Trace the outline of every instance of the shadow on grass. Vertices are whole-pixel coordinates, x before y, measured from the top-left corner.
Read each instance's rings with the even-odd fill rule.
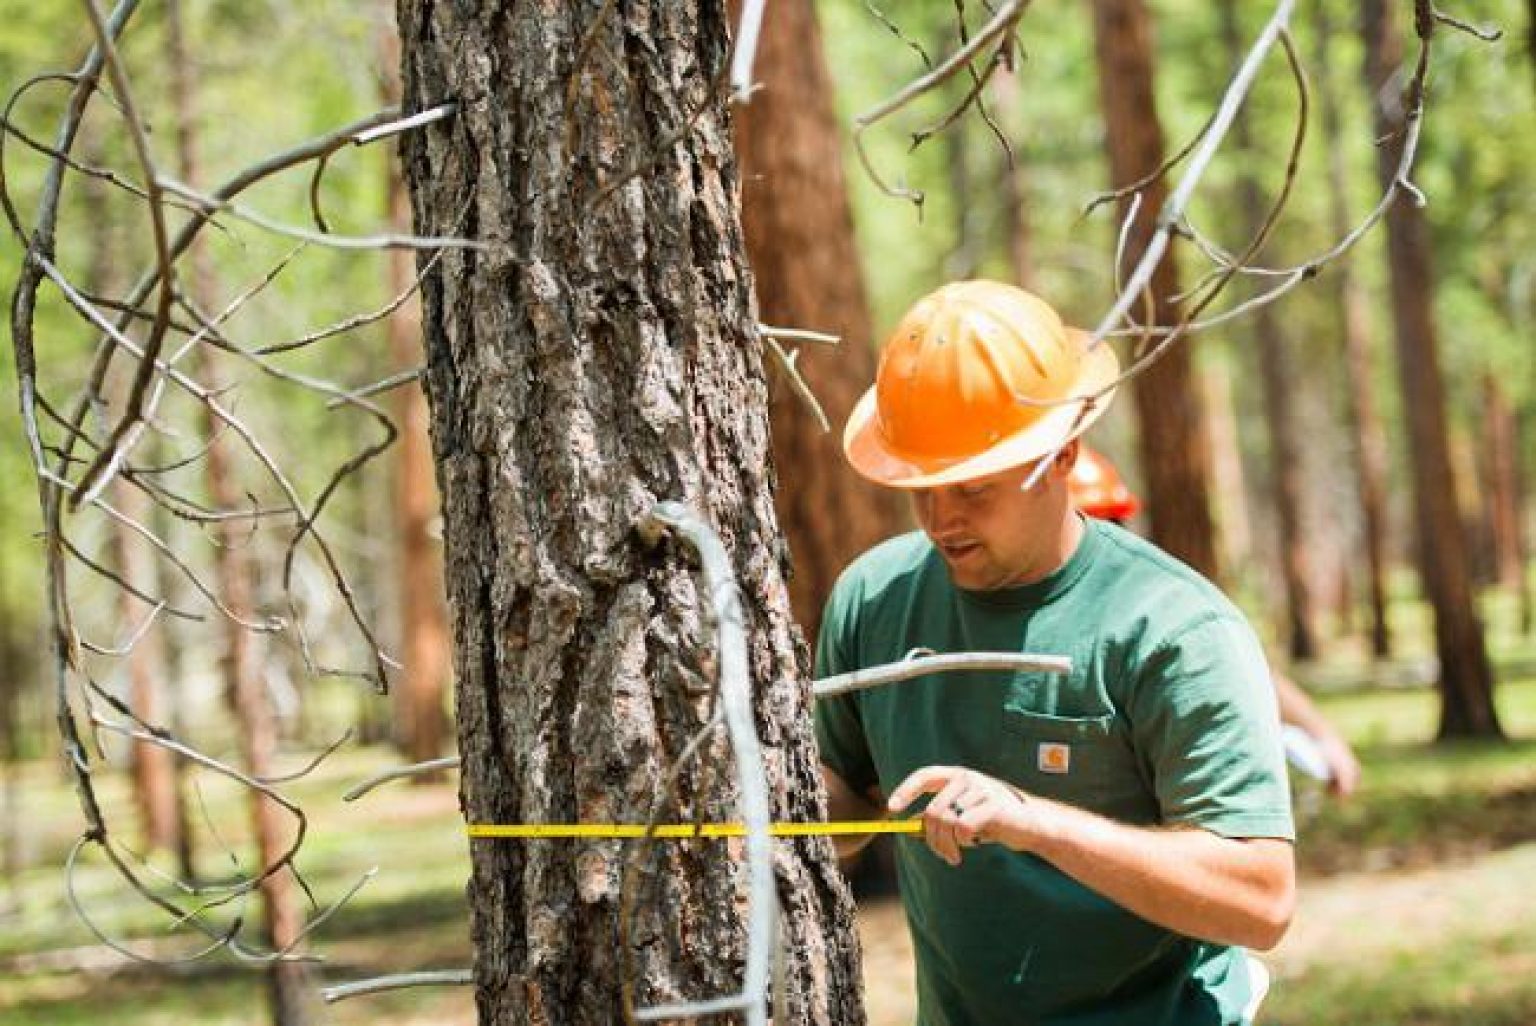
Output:
[[[1521,943],[1511,943],[1473,951],[1458,951],[1435,945],[1423,952],[1403,952],[1372,965],[1319,969],[1279,981],[1259,1019],[1266,1026],[1529,1026],[1536,1021],[1536,981],[1530,973],[1530,958]]]
[[[267,1023],[267,978],[264,970],[224,960],[175,971],[131,964],[113,973],[71,973],[0,981],[0,1020],[8,1026],[90,1026],[110,1022],[117,1026],[161,1026],[168,1023],[194,1023],[200,1026],[228,1026]],[[314,968],[311,983],[315,1021],[333,1022],[338,1016],[317,1011],[323,1006],[318,989],[327,983],[390,972],[411,972],[442,968],[431,956],[401,959],[385,968],[330,961]],[[390,1021],[389,1010],[440,1000],[441,987],[369,998],[366,1021]]]
[[[1299,828],[1298,861],[1305,873],[1326,874],[1387,868],[1415,868],[1461,860],[1536,840],[1536,743],[1526,741],[1499,745],[1399,746],[1362,752],[1377,779],[1373,788],[1346,802],[1327,802],[1315,816],[1305,817]]]
[[[220,955],[183,967],[151,966],[127,962],[104,971],[56,969],[26,973],[0,973],[0,1020],[9,1026],[70,1026],[110,1022],[118,1026],[147,1026],[183,1022],[209,1026],[266,1022],[266,972]],[[442,968],[444,961],[467,960],[468,930],[462,890],[441,888],[355,906],[322,927],[313,948],[328,959],[313,967],[315,990],[325,983],[389,973]],[[434,1000],[434,991],[422,991],[387,999],[391,1008]],[[334,1016],[320,1016],[319,1021],[334,1021]]]
[[[399,897],[355,904],[343,909],[333,922],[336,932],[373,935],[397,931],[414,932],[424,927],[445,925],[456,922],[464,923],[467,934],[468,911],[463,887],[454,887],[412,892]]]

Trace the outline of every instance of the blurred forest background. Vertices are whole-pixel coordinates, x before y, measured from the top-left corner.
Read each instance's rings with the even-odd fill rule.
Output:
[[[1536,661],[1529,484],[1536,474],[1536,7],[1516,0],[1470,0],[1452,14],[1504,30],[1496,43],[1441,29],[1413,183],[1424,193],[1433,319],[1445,389],[1447,479],[1499,715],[1491,729],[1446,729],[1433,616],[1420,575],[1410,433],[1401,389],[1386,226],[1271,308],[1187,340],[1193,398],[1204,405],[1214,550],[1222,583],[1363,755],[1365,785],[1347,804],[1302,790],[1304,906],[1295,932],[1275,956],[1274,1023],[1536,1023]],[[319,552],[296,549],[291,608],[283,585],[286,536],[152,511],[118,482],[106,496],[154,525],[200,578],[243,581],[245,613],[301,620],[310,648],[173,614],[208,607],[193,585],[109,516],[78,521],[73,535],[76,627],[108,652],[87,656],[95,683],[217,758],[241,763],[265,731],[262,776],[299,771],[348,729],[351,740],[292,788],[312,820],[298,864],[324,909],[375,864],[380,874],[310,940],[327,982],[394,971],[467,966],[464,845],[450,778],[398,784],[349,806],[339,792],[389,766],[452,753],[450,668],[425,407],[414,385],[379,394],[403,435],[356,474],[336,475],[382,436],[376,418],[280,380],[227,352],[210,351],[204,369],[309,502],[335,484],[321,523],[363,619],[406,666],[385,698],[360,679],[372,659]],[[799,45],[765,43],[756,76],[767,88],[740,117],[744,205],[765,323],[843,335],[840,350],[806,349],[801,369],[836,421],[873,374],[873,348],[912,299],[948,279],[981,276],[1026,283],[1078,324],[1091,327],[1114,297],[1115,205],[1083,211],[1111,182],[1091,3],[1036,5],[1023,22],[1021,58],[984,93],[990,124],[975,111],[914,150],[910,133],[943,117],[970,85],[963,76],[863,135],[873,166],[925,194],[921,209],[881,192],[847,143],[851,123],[958,45],[955,4],[895,0],[877,6],[900,36],[859,0],[816,2],[823,51],[805,28],[809,7],[783,0],[767,13],[800,24]],[[0,871],[0,1019],[8,1023],[265,1022],[260,973],[222,956],[170,972],[138,967],[104,948],[70,911],[61,869],[85,823],[60,768],[36,484],[16,402],[0,402]],[[206,189],[264,158],[395,103],[393,5],[362,0],[186,0],[147,4],[120,45],[158,156]],[[1292,25],[1311,83],[1308,131],[1293,199],[1259,263],[1283,267],[1326,249],[1378,202],[1375,126],[1355,3],[1303,0]],[[193,287],[205,312],[258,288],[229,323],[230,334],[271,346],[390,306],[415,277],[415,255],[309,246],[233,221],[208,235]],[[151,864],[205,882],[263,862],[245,849],[261,835],[231,781],[105,734],[96,779],[104,807]],[[819,594],[863,542],[906,525],[904,510],[844,490],[833,454],[781,374],[774,379],[780,501],[798,571],[797,612],[813,628]],[[1154,0],[1156,107],[1171,154],[1204,125],[1269,5]],[[1282,180],[1296,116],[1296,88],[1275,54],[1195,198],[1188,219],[1234,247]],[[121,296],[155,260],[143,204],[106,183],[74,174],[64,188],[56,262],[95,297]],[[409,303],[343,334],[269,356],[283,371],[361,390],[421,364]],[[330,231],[360,236],[410,231],[392,140],[337,150],[317,191]],[[93,37],[80,6],[0,0],[0,83],[77,67]],[[74,874],[80,899],[108,933],[162,959],[192,950],[98,858]],[[88,382],[97,334],[45,285],[35,317],[40,391],[72,397]],[[417,989],[292,1012],[318,1021],[471,1022],[468,989]],[[229,446],[222,479],[202,461],[164,479],[191,510],[268,503],[273,493],[257,461]],[[865,928],[875,1021],[900,1022],[911,993],[894,906],[875,896]],[[827,69],[842,137],[795,145],[767,101],[813,85]],[[846,182],[855,236],[840,241],[836,218],[793,233],[764,204],[792,211],[827,198],[772,190],[798,164],[799,181]],[[213,436],[192,403],[171,396],[145,446],[166,466],[204,451]],[[1092,436],[1141,493],[1153,469],[1127,395]],[[85,117],[76,157],[135,181],[131,138],[104,108]],[[309,168],[258,184],[240,202],[286,224],[312,223]],[[5,188],[24,221],[33,215],[48,161],[13,135],[4,145]],[[9,116],[33,140],[52,140],[68,89],[46,81],[26,91]],[[25,247],[9,232],[0,244],[0,290],[12,295]],[[114,585],[118,573],[167,606],[137,638],[153,606]],[[16,364],[0,360],[0,392],[17,394]],[[1226,310],[1249,294],[1240,282],[1215,307]],[[1375,505],[1361,473],[1376,467]]]

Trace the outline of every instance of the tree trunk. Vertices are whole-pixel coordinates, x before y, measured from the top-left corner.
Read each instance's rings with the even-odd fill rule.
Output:
[[[680,545],[646,550],[635,530],[659,500],[681,500],[714,525],[733,561],[740,587],[756,711],[775,819],[818,820],[826,814],[772,499],[766,387],[738,216],[736,171],[718,81],[730,56],[724,6],[693,1],[505,6],[480,16],[468,5],[401,2],[406,110],[420,111],[454,98],[458,113],[402,140],[418,231],[475,238],[489,249],[449,251],[427,281],[423,299],[433,443],[442,493],[464,814],[472,823],[643,822],[661,779],[709,715],[716,656],[703,593]],[[469,886],[479,1021],[486,1026],[617,1022],[626,994],[639,1006],[732,994],[741,986],[744,948],[738,849],[712,841],[665,844],[648,854],[639,890],[624,890],[625,847],[618,843],[474,841]],[[788,962],[786,1023],[862,1023],[851,904],[825,838],[780,844],[775,863]],[[681,771],[663,818],[727,820],[738,816],[726,744],[715,736]]]
[[[852,471],[841,454],[841,429],[858,398],[873,382],[878,361],[845,180],[831,82],[811,0],[781,0],[764,22],[755,75],[764,86],[736,116],[735,138],[741,171],[741,215],[761,319],[770,325],[830,332],[843,340],[835,349],[807,343],[796,362],[834,428],[824,433],[780,373],[770,404],[774,462],[784,475],[777,488],[776,507],[795,567],[789,588],[794,611],[812,643],[831,587],[851,558],[908,526],[906,511],[898,495],[865,482]]]
[[[1434,611],[1442,704],[1439,737],[1503,736],[1493,701],[1491,671],[1469,581],[1465,540],[1461,528],[1449,450],[1444,393],[1432,308],[1433,284],[1429,235],[1423,213],[1401,194],[1385,215],[1401,396],[1408,430],[1422,579]],[[1360,27],[1365,53],[1365,84],[1372,97],[1377,138],[1386,140],[1376,148],[1379,176],[1384,185],[1393,182],[1402,141],[1403,117],[1396,97],[1380,96],[1402,60],[1402,42],[1384,0],[1367,0],[1360,6]]]
[[[998,178],[1003,207],[1003,216],[1009,262],[1016,283],[1027,290],[1035,290],[1035,264],[1033,226],[1029,204],[1027,166],[1016,145],[1013,162],[1008,161],[1006,153],[998,152]],[[1004,66],[995,71],[990,91],[1001,123],[1012,139],[1022,138],[1018,126],[1023,87],[1018,76]]]
[[[1188,341],[1174,346],[1132,385],[1139,428],[1138,444],[1147,491],[1147,511],[1152,541],[1215,581],[1219,576],[1209,492],[1211,458],[1203,405],[1194,381],[1192,350]],[[1093,0],[1095,46],[1112,186],[1119,189],[1146,176],[1163,163],[1165,146],[1155,106],[1152,25],[1144,0]],[[1129,236],[1125,259],[1133,266],[1148,245],[1167,194],[1166,182],[1161,178],[1144,189],[1142,203]],[[1179,290],[1172,246],[1152,277],[1153,315],[1159,324],[1173,324],[1179,317],[1173,298]],[[1129,198],[1119,205],[1122,220],[1129,210]],[[1140,304],[1133,307],[1133,316],[1142,316]]]
[[[1318,651],[1304,524],[1305,468],[1291,397],[1299,382],[1289,354],[1289,343],[1271,305],[1263,305],[1254,312],[1252,323],[1259,360],[1258,372],[1262,387],[1264,418],[1268,434],[1270,473],[1279,537],[1278,553],[1285,596],[1289,656],[1295,660],[1314,660]],[[1232,128],[1232,141],[1241,158],[1237,190],[1239,207],[1243,212],[1245,242],[1261,231],[1263,214],[1270,206],[1253,169],[1263,158],[1256,146],[1251,125],[1254,108],[1250,102],[1239,115]],[[1225,49],[1234,68],[1246,55],[1235,0],[1220,0],[1218,6]]]
[[[199,880],[196,862],[195,830],[188,817],[188,793],[194,768],[188,759],[178,755],[172,760],[172,789],[176,810],[176,821],[179,825],[174,851],[178,876],[183,882],[194,883]],[[184,679],[181,667],[184,648],[178,643],[177,626],[168,620],[164,626],[166,637],[163,653],[169,730],[177,738],[189,738],[185,692],[181,683]],[[169,532],[157,523],[157,534],[164,539]],[[155,515],[158,520],[162,514],[158,511]]]
[[[1371,650],[1376,659],[1386,659],[1392,654],[1385,581],[1388,522],[1386,497],[1387,439],[1373,394],[1372,345],[1367,296],[1352,259],[1344,259],[1331,268],[1347,386],[1345,407],[1347,425],[1354,443],[1352,450],[1364,537],[1367,581],[1371,611]],[[1331,54],[1333,29],[1328,0],[1317,0],[1313,3],[1317,100],[1328,163],[1329,217],[1332,237],[1344,238],[1351,226],[1340,101],[1333,80]]]
[[[140,818],[142,841],[147,850],[178,851],[183,827],[175,784],[175,754],[158,744],[135,742],[132,752],[133,791]],[[165,709],[162,693],[165,665],[162,620],[141,637],[127,657],[129,676],[129,704],[144,722],[159,725],[164,724]],[[152,594],[157,593],[157,560],[146,544],[122,524],[116,524],[113,532],[118,564],[124,577]],[[147,496],[126,482],[120,482],[115,492],[119,512],[139,523],[148,523],[153,507]],[[124,589],[118,593],[119,622],[125,630],[135,627],[149,612],[151,607]]]
[[[1528,523],[1526,476],[1523,460],[1523,440],[1530,437],[1530,427],[1525,416],[1516,413],[1513,424],[1514,436],[1513,450],[1516,455],[1513,470],[1513,479],[1516,513],[1514,541],[1519,569],[1518,586],[1520,605],[1520,632],[1528,636],[1536,625],[1536,597],[1533,593],[1529,574],[1530,550],[1527,531]]]
[[[20,640],[13,635],[20,621],[0,600],[0,665],[0,874],[6,886],[6,898],[0,905],[0,914],[14,914],[23,911],[23,891],[19,883],[24,860],[21,815],[22,808],[20,695],[23,689],[23,670]],[[10,528],[4,507],[0,505],[0,536],[9,537],[5,532]],[[0,547],[0,580],[8,569],[4,561],[5,551]]]
[[[406,757],[415,763],[440,757],[447,735],[445,692],[451,666],[441,561],[432,529],[440,508],[434,477],[428,427],[429,413],[424,389],[410,385],[395,391],[394,414],[400,433],[394,468],[397,558],[401,651],[404,667],[396,680],[397,736]],[[422,359],[420,301],[414,296],[387,318],[386,325],[391,355],[401,371],[421,365]],[[386,104],[399,104],[399,35],[392,27],[381,34],[381,63]],[[387,196],[389,221],[396,231],[408,232],[411,218],[410,200],[396,163],[389,162]],[[388,286],[391,297],[403,293],[415,278],[414,261],[409,250],[395,249],[388,254]],[[425,775],[412,778],[419,784],[433,779]]]
[[[1536,80],[1536,0],[1526,0],[1526,15],[1527,19],[1526,32],[1526,43],[1527,55],[1529,59],[1534,80]]]
[[[19,880],[24,862],[22,818],[22,768],[19,752],[19,728],[15,689],[20,683],[20,675],[15,671],[20,662],[8,651],[0,650],[0,672],[4,687],[0,699],[0,875],[5,881],[6,896],[0,907],[0,914],[17,914],[24,910],[23,889]],[[8,650],[12,643],[10,637],[0,637],[0,645]]]
[[[1505,393],[1492,372],[1485,372],[1482,382],[1484,429],[1484,479],[1486,483],[1483,498],[1487,509],[1486,518],[1490,526],[1495,576],[1500,586],[1514,594],[1519,587],[1523,573],[1520,539],[1520,512],[1516,491],[1516,470],[1518,458],[1516,418]]]
[[[174,753],[155,743],[134,740],[129,751],[133,801],[138,815],[141,846],[147,851],[176,850],[181,825],[175,788]],[[91,292],[102,296],[116,294],[122,283],[118,279],[118,252],[107,207],[105,182],[87,180],[80,191],[82,207],[91,235],[91,253],[87,283]],[[127,701],[138,717],[149,724],[162,725],[161,682],[164,678],[163,633],[164,619],[145,632],[126,657],[129,679]],[[121,576],[149,594],[158,594],[158,560],[147,544],[125,523],[115,521],[109,529],[111,558]],[[132,523],[148,523],[154,506],[141,490],[122,478],[113,486],[113,500],[119,512]],[[123,588],[117,592],[118,623],[124,634],[151,612],[152,606]],[[92,138],[86,145],[87,160],[99,166],[106,163],[99,138]],[[111,402],[126,404],[126,386],[118,388]],[[143,451],[151,451],[154,442],[148,439]]]
[[[1520,463],[1522,427],[1521,418],[1511,406],[1507,393],[1493,374],[1487,373],[1483,383],[1484,398],[1486,478],[1488,485],[1485,496],[1492,536],[1495,572],[1499,585],[1511,594],[1518,604],[1518,626],[1521,633],[1529,633],[1532,619],[1532,596],[1527,574],[1528,554],[1525,532],[1525,505]]]
[[[253,635],[233,619],[253,620],[254,580],[245,525],[227,521],[215,551],[215,577],[221,598],[231,615],[221,620],[224,630],[222,668],[227,694],[236,718],[242,768],[250,777],[274,777],[272,758],[277,746],[276,721]],[[178,173],[182,181],[196,189],[200,178],[194,105],[195,87],[180,0],[168,0],[166,7],[166,45],[175,115]],[[281,871],[266,877],[258,887],[262,898],[264,943],[275,949],[285,949],[299,939],[304,919],[291,872]],[[274,1026],[302,1026],[310,1020],[308,973],[302,963],[279,959],[268,970],[270,1009]],[[279,806],[251,788],[249,795],[252,830],[261,869],[276,863],[288,848],[290,829]],[[224,439],[210,446],[205,457],[205,483],[214,509],[239,509],[244,501]],[[195,243],[189,255],[191,272],[186,287],[192,302],[209,310],[215,287],[205,248]],[[196,351],[199,376],[207,387],[217,389],[216,366],[206,345]],[[212,437],[218,433],[211,415],[205,411],[204,429]]]
[[[1215,496],[1215,521],[1218,534],[1220,562],[1230,577],[1247,565],[1252,557],[1252,528],[1247,499],[1247,490],[1229,364],[1224,359],[1209,360],[1200,372],[1202,396],[1209,414],[1208,429],[1212,452],[1212,474]]]

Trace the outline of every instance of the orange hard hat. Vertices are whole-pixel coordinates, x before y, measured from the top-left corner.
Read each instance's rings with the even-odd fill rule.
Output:
[[[844,432],[844,452],[855,470],[872,481],[896,488],[920,489],[974,479],[1027,464],[1088,429],[1109,404],[1113,389],[1100,396],[1086,409],[1072,398],[1093,395],[1108,387],[1118,375],[1118,361],[1108,344],[1089,348],[1087,332],[1066,326],[1047,303],[1021,288],[989,281],[965,281],[944,286],[915,304],[893,332],[881,356],[876,383],[857,403]]]
[[[1101,454],[1083,444],[1068,480],[1070,496],[1075,506],[1084,513],[1097,518],[1120,521],[1128,519],[1138,513],[1141,503],[1125,484],[1113,464]]]

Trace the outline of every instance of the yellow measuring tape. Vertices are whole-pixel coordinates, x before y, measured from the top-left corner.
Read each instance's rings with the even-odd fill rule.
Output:
[[[648,835],[645,824],[608,824],[468,824],[467,833],[470,838],[557,839],[585,838],[602,839],[642,838]],[[769,836],[780,837],[877,834],[919,834],[924,830],[921,819],[827,822],[819,823],[776,822],[769,825]],[[676,824],[659,824],[650,829],[649,837],[671,839],[745,837],[748,830],[743,823]]]

